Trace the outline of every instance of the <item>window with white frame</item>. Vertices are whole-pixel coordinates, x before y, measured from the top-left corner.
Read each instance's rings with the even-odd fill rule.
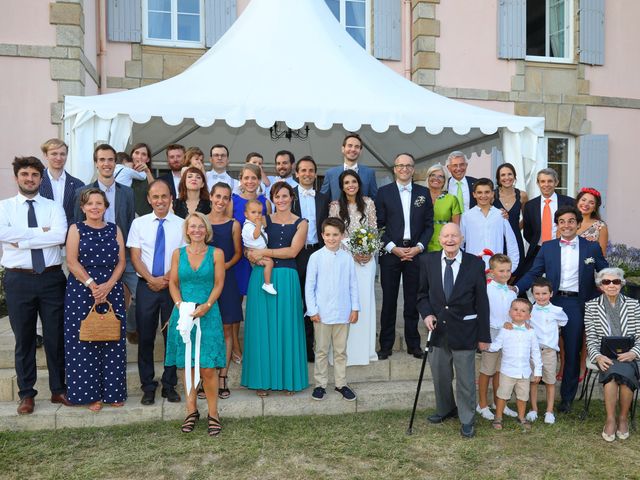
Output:
[[[203,0],[143,0],[143,29],[144,43],[151,45],[187,47],[204,47],[204,29]]]
[[[573,60],[572,55],[573,20],[572,13],[572,0],[526,0],[526,51],[527,59],[535,60],[569,62]]]
[[[567,135],[551,133],[546,133],[544,139],[547,156],[547,164],[549,168],[553,168],[558,173],[559,179],[559,183],[556,192],[570,196],[574,196],[575,190],[575,138],[571,136]]]
[[[371,29],[370,22],[370,0],[325,0],[325,2],[339,22],[354,39],[366,50],[370,51],[370,33]]]

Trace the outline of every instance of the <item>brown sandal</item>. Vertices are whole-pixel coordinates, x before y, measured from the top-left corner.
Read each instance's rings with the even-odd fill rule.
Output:
[[[225,399],[229,398],[231,393],[229,388],[228,387],[227,376],[225,375],[226,376],[219,375],[219,380],[218,397],[221,399]]]
[[[502,430],[503,428],[503,420],[501,419],[496,418],[492,421],[492,425],[495,430]]]
[[[181,431],[184,433],[189,433],[193,431],[195,427],[196,423],[200,418],[200,415],[198,409],[188,415],[185,419],[181,427]]]
[[[216,436],[220,434],[222,430],[222,425],[218,419],[209,415],[208,418],[208,435],[211,436]]]

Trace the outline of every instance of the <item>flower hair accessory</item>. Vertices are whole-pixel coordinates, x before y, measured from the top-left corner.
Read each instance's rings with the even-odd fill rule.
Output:
[[[601,198],[601,195],[599,191],[593,188],[582,188],[581,191],[581,193],[588,193],[598,198]]]

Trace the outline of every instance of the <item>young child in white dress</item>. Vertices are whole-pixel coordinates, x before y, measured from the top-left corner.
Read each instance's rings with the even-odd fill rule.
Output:
[[[263,204],[257,200],[248,200],[245,206],[245,215],[246,219],[242,228],[242,239],[245,247],[256,249],[263,249],[267,248],[268,237],[265,231],[265,220],[262,215]],[[257,264],[265,267],[264,270],[264,282],[262,286],[263,290],[272,295],[278,294],[271,281],[271,277],[274,266],[273,260],[268,257],[263,257]]]

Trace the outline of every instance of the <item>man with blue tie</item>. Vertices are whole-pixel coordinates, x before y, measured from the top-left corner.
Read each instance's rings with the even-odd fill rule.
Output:
[[[321,233],[321,225],[328,216],[329,204],[329,197],[315,190],[317,166],[312,156],[304,156],[296,164],[296,176],[299,183],[294,189],[295,196],[292,206],[292,213],[307,220],[309,224],[305,244],[296,257],[297,268],[301,286],[305,316],[305,327],[307,354],[308,363],[314,361],[314,325],[306,314],[305,292],[306,272],[310,256],[324,245]]]
[[[206,182],[209,191],[216,184],[220,182],[228,184],[232,190],[237,186],[238,182],[229,175],[226,170],[229,162],[229,150],[225,145],[219,144],[211,146],[210,153],[210,158],[212,166],[212,170],[206,173]]]
[[[154,347],[158,322],[165,327],[171,315],[173,304],[168,288],[172,254],[174,250],[184,245],[183,234],[183,220],[171,212],[172,198],[167,182],[156,180],[149,185],[147,200],[153,209],[152,213],[137,218],[133,221],[127,241],[133,265],[139,277],[136,294],[136,309],[138,340],[138,366],[143,396],[141,401],[142,405],[152,405],[155,400],[155,394],[158,384],[155,380],[154,361]],[[175,366],[165,366],[162,378],[162,396],[170,402],[180,402],[180,396],[176,391],[177,375]],[[167,331],[164,327],[163,332],[166,345]]]
[[[34,399],[38,392],[34,388],[37,379],[36,360],[36,322],[39,315],[42,321],[52,403],[60,403],[71,406],[66,397],[64,358],[63,316],[66,279],[61,267],[61,246],[65,240],[67,229],[66,217],[62,206],[52,200],[42,197],[39,193],[44,167],[40,160],[34,157],[16,157],[12,163],[19,194],[0,202],[0,239],[2,250],[1,264],[6,269],[3,283],[11,328],[15,337],[15,365],[20,402],[17,410],[18,414],[31,414],[34,409]]]
[[[582,347],[584,328],[584,303],[599,295],[595,282],[595,272],[608,267],[598,242],[591,242],[576,235],[582,221],[582,213],[574,205],[564,205],[556,210],[554,218],[560,237],[543,243],[533,262],[531,269],[516,283],[516,289],[520,292],[525,292],[537,278],[545,274],[553,286],[552,304],[562,308],[568,317],[568,323],[562,329],[565,352],[565,364],[561,388],[561,403],[557,411],[568,414],[577,391],[580,362],[579,358]]]
[[[345,136],[342,144],[343,164],[329,169],[325,174],[323,183],[321,187],[321,193],[329,195],[331,201],[338,200],[341,194],[341,187],[339,184],[339,178],[343,171],[348,170],[353,170],[359,175],[362,182],[362,194],[375,201],[378,189],[374,170],[368,166],[359,164],[358,160],[361,154],[363,146],[362,140],[358,134],[354,133],[350,133]]]

